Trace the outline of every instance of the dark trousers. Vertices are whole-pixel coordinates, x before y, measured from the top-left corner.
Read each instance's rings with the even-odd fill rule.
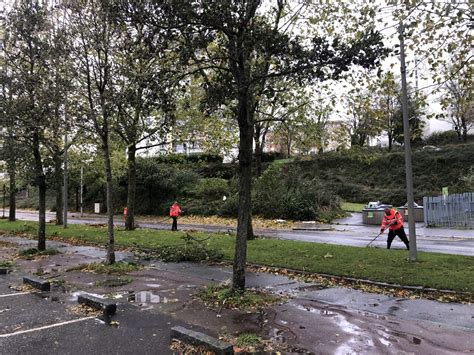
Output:
[[[172,225],[172,229],[170,230],[174,231],[177,231],[177,217],[172,217],[173,221]]]
[[[408,251],[409,249],[409,241],[404,230],[403,225],[402,227],[396,230],[389,230],[387,242],[387,249],[390,249],[393,239],[397,236],[402,240]]]

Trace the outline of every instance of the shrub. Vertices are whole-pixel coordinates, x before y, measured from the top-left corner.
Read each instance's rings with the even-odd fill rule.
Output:
[[[262,155],[262,159],[261,157],[262,162],[272,162],[276,160],[283,159],[285,158],[285,155],[283,153],[279,152],[263,152]]]
[[[195,187],[191,192],[192,195],[198,198],[206,200],[211,200],[222,199],[223,196],[227,196],[229,192],[229,185],[227,180],[219,178],[208,178],[199,180]]]
[[[267,218],[284,218],[298,220],[311,220],[328,221],[334,218],[340,211],[340,198],[318,179],[304,180],[300,169],[292,169],[291,172],[286,168],[281,169],[276,166],[272,166],[265,171],[255,185],[254,198],[254,213]]]
[[[435,145],[433,146],[442,145],[460,143],[461,141],[458,136],[457,132],[453,130],[448,130],[450,131],[440,132],[435,132],[433,133],[424,140],[424,144],[427,145]]]

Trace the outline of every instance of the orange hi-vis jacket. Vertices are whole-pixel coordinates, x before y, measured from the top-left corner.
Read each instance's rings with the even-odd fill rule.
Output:
[[[181,210],[178,204],[173,204],[170,209],[170,217],[177,217],[181,214]]]
[[[389,215],[384,214],[382,219],[381,228],[385,230],[388,225],[390,230],[397,230],[403,227],[403,218],[400,212],[396,211],[392,208]]]

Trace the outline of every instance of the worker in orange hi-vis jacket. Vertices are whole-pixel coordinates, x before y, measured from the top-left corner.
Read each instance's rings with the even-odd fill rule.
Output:
[[[170,212],[169,214],[170,216],[173,220],[172,229],[170,230],[174,231],[177,231],[177,220],[181,213],[181,211],[180,207],[176,201],[175,201],[170,208]]]
[[[389,228],[387,243],[387,249],[390,249],[393,240],[397,235],[401,239],[406,246],[407,250],[409,250],[409,241],[404,230],[403,225],[403,218],[401,214],[397,211],[391,208],[386,208],[384,211],[384,216],[382,217],[381,230],[382,234],[386,228]]]

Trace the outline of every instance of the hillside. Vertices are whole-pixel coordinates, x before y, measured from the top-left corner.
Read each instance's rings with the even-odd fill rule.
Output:
[[[396,205],[404,204],[406,199],[405,184],[404,152],[401,150],[390,152],[383,150],[371,148],[336,152],[329,152],[310,160],[298,160],[288,164],[288,168],[302,171],[306,179],[316,179],[324,181],[326,185],[343,199],[352,202],[365,202],[378,200]],[[423,196],[434,195],[439,195],[442,187],[449,187],[449,193],[465,192],[471,188],[462,178],[467,176],[474,167],[474,143],[455,145],[446,145],[437,150],[414,150],[413,157],[415,200],[421,202]]]

